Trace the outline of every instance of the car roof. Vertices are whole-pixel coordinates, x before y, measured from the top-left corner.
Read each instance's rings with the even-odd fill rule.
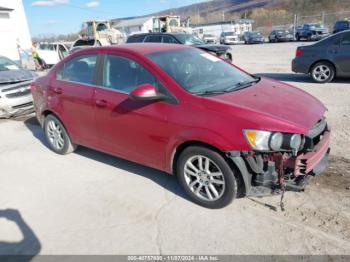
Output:
[[[131,43],[127,44],[124,44],[112,46],[86,48],[86,49],[75,52],[78,53],[84,53],[90,50],[94,50],[113,51],[120,51],[124,52],[144,55],[159,52],[169,51],[173,50],[189,48],[194,48],[189,46],[176,44],[153,43],[152,43]]]

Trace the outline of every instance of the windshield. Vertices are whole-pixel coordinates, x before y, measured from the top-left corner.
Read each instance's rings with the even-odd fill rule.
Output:
[[[226,31],[225,36],[234,36],[234,33],[232,32],[227,32]]]
[[[0,57],[0,72],[5,71],[19,70],[20,69],[19,66],[12,61],[4,57]]]
[[[214,37],[214,35],[210,34],[204,34],[203,38],[204,37]]]
[[[261,33],[259,32],[252,32],[250,33],[251,35],[252,36],[254,37],[261,36]]]
[[[257,81],[257,79],[239,70],[233,66],[215,56],[201,50],[192,48],[185,48],[172,51],[160,52],[149,54],[148,57],[167,73],[171,77],[183,88],[187,91],[194,94],[203,95],[213,93],[221,93],[234,91],[240,89],[246,85]]]
[[[176,35],[176,37],[182,44],[189,45],[201,45],[205,44],[201,39],[193,35],[189,34],[183,34],[179,35]]]

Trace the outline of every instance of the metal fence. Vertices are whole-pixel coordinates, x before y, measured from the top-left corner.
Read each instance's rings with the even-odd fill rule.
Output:
[[[289,30],[294,33],[297,27],[307,23],[319,23],[324,25],[328,29],[330,33],[333,31],[334,24],[339,20],[343,20],[346,19],[350,20],[350,10],[345,11],[337,12],[321,12],[318,14],[310,16],[303,16],[298,14],[292,15],[286,15],[278,17],[272,17],[269,21],[265,21],[262,23],[258,21],[255,22],[254,30],[259,31],[266,37],[272,30],[279,29],[284,29]]]

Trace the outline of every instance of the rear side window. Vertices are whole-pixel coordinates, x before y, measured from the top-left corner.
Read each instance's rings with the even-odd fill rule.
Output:
[[[127,39],[127,43],[138,43],[143,42],[145,35],[133,35],[131,36]]]
[[[61,70],[58,71],[57,76],[57,80],[61,80],[91,85],[94,84],[93,81],[95,69],[96,67],[97,55],[86,55],[84,56],[80,56],[73,59],[64,64]]]
[[[178,43],[173,37],[169,36],[162,36],[162,43],[167,43],[176,44]]]
[[[348,45],[346,46],[350,45],[350,33],[346,33],[345,35],[344,33],[341,43],[341,45]]]
[[[161,35],[150,35],[146,37],[145,42],[159,43],[163,40],[162,39]]]
[[[156,78],[146,69],[141,65],[134,61],[127,58],[113,55],[106,55],[104,64],[103,81],[103,87],[112,89],[126,93],[130,93],[134,88],[142,84],[150,84],[156,87],[158,86],[158,82]]]

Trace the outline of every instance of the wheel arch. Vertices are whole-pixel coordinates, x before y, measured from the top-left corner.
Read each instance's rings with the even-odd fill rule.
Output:
[[[308,71],[309,71],[310,74],[312,69],[317,63],[324,62],[325,62],[333,66],[335,73],[334,71],[336,77],[337,75],[337,68],[333,62],[327,59],[322,59],[318,60],[311,64]]]
[[[187,148],[193,146],[200,146],[214,151],[220,154],[231,168],[235,171],[234,174],[237,174],[238,177],[235,178],[239,181],[237,181],[238,189],[238,195],[241,196],[245,195],[246,191],[246,186],[244,182],[245,180],[242,173],[241,174],[241,169],[229,158],[227,154],[218,148],[208,143],[202,141],[194,140],[189,140],[191,141],[186,141],[178,145],[175,149],[172,155],[171,162],[171,170],[173,175],[176,175],[177,169],[177,162],[182,152]]]
[[[42,119],[41,124],[43,128],[44,126],[44,120],[48,115],[52,115],[58,119],[61,123],[65,129],[68,136],[71,140],[72,142],[72,137],[71,137],[69,129],[67,129],[67,127],[63,121],[62,120],[60,116],[54,112],[50,110],[44,110],[42,113]]]

